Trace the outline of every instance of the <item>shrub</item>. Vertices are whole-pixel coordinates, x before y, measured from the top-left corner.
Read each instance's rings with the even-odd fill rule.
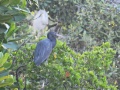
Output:
[[[114,82],[108,82],[108,78],[107,74],[110,69],[110,65],[113,63],[112,61],[114,57],[115,51],[111,48],[109,43],[103,43],[103,45],[98,47],[93,47],[93,49],[91,52],[87,51],[82,54],[76,53],[72,50],[64,43],[60,41],[57,41],[57,44],[53,51],[48,60],[48,63],[44,63],[40,66],[37,67],[34,63],[31,58],[33,53],[32,52],[35,48],[35,44],[27,44],[21,48],[21,50],[14,52],[15,60],[16,61],[13,69],[18,71],[19,75],[18,74],[19,79],[18,82],[21,89],[22,89],[26,86],[27,89],[31,90],[36,89],[34,90],[38,90],[44,86],[44,87],[46,90],[50,90],[57,89],[57,90],[62,89],[60,90],[67,89],[108,89],[117,90],[115,85]],[[20,67],[22,68],[18,70],[19,66]]]
[[[4,90],[3,89],[3,87],[12,85],[14,82],[14,80],[13,75],[9,75],[9,70],[12,64],[12,59],[9,63],[7,60],[9,56],[9,54],[8,53],[4,54],[1,52],[0,53],[0,89]]]
[[[9,75],[11,74],[9,73],[11,68],[12,68],[12,62],[14,61],[10,60],[12,59],[8,60],[10,57],[10,53],[18,48],[18,46],[16,42],[17,41],[21,39],[19,36],[19,38],[15,38],[12,36],[16,34],[14,33],[17,32],[22,27],[17,26],[17,24],[24,19],[25,19],[25,17],[28,12],[25,8],[25,4],[26,2],[25,0],[23,1],[19,0],[13,1],[15,0],[0,0],[0,90],[4,90],[9,88],[14,83],[14,79],[13,75]]]

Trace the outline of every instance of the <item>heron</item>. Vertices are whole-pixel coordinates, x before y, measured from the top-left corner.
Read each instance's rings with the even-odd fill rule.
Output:
[[[51,31],[47,33],[47,38],[42,40],[39,42],[37,44],[36,48],[34,52],[34,59],[33,59],[35,64],[37,65],[35,66],[38,66],[42,64],[42,63],[48,59],[52,51],[56,44],[56,39],[58,36],[62,36],[58,34],[55,32]]]
[[[43,34],[44,30],[48,25],[49,24],[48,13],[44,10],[39,10],[34,17],[33,22],[32,20],[32,25],[34,30],[33,34],[36,34],[37,36],[38,37]]]

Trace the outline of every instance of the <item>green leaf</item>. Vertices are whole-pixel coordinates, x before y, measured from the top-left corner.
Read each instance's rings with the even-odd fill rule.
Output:
[[[0,90],[5,90],[5,88],[1,87]]]
[[[0,42],[5,43],[7,43],[7,40],[5,36],[5,33],[1,33],[3,34],[0,34]]]
[[[1,0],[0,3],[0,5],[7,5],[5,6],[10,5],[16,5],[20,3],[20,0],[15,0],[17,1],[13,0]]]
[[[19,4],[21,0],[9,0],[9,4],[11,5],[15,5]]]
[[[11,23],[10,27],[6,35],[7,37],[7,38],[11,36],[12,36],[15,31],[16,25],[15,27],[15,23]]]
[[[0,5],[7,5],[9,1],[10,0],[0,0]]]
[[[17,50],[18,49],[18,45],[14,42],[10,42],[6,43],[2,43],[4,44],[2,45],[4,49],[8,49]]]
[[[2,76],[4,77],[0,77],[0,81],[1,81],[5,79],[10,78],[9,76]]]
[[[9,56],[8,52],[7,54],[6,52],[2,58],[0,58],[0,67],[6,62]]]
[[[22,2],[22,7],[26,7],[26,3],[27,4],[26,0],[21,0]]]
[[[8,75],[10,73],[7,71],[0,73],[0,77],[2,77]]]
[[[25,15],[21,14],[22,15],[15,15],[13,21],[18,22],[23,20],[24,18],[25,20]]]
[[[89,74],[92,76],[94,76],[94,72],[93,71],[89,71]]]
[[[6,76],[0,77],[0,82],[1,80],[0,85],[0,87],[3,87],[8,85],[12,85],[14,81],[13,82],[13,77],[10,75]]]
[[[7,27],[3,24],[0,24],[0,34],[6,32],[7,31]]]
[[[6,68],[2,67],[0,68],[0,72],[4,71],[5,69]]]
[[[3,67],[7,69],[9,69],[11,67],[12,63],[13,62],[5,62],[7,63],[3,64]]]
[[[2,58],[3,57],[3,53],[1,51],[0,53],[0,58]]]

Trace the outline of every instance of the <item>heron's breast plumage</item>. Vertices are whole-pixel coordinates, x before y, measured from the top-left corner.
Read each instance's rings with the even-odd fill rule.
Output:
[[[34,55],[34,61],[36,65],[39,65],[47,59],[48,59],[49,56],[52,51],[52,44],[50,40],[49,39],[46,39],[42,40],[37,44]]]

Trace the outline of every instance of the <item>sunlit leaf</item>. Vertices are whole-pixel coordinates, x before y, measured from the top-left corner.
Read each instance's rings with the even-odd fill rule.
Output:
[[[6,52],[2,58],[0,58],[0,67],[6,62],[9,56],[8,52],[7,54]]]
[[[3,53],[1,51],[0,53],[0,58],[2,58],[3,57]]]
[[[1,15],[0,14],[1,19],[0,17],[0,23],[2,23],[7,22],[12,19],[13,16],[9,15],[3,15],[5,16]]]
[[[13,83],[13,77],[10,75],[2,77],[0,77],[0,79],[1,83],[0,81],[0,87],[3,87],[8,85],[12,85]]]
[[[16,28],[15,23],[11,23],[10,27],[6,35],[7,37],[7,38],[11,36],[11,34],[12,36],[15,31],[15,26]]]
[[[19,4],[21,0],[20,0],[13,1],[15,0],[9,0],[9,5],[15,5]]]
[[[1,67],[0,70],[0,72],[6,69],[3,67]]]

